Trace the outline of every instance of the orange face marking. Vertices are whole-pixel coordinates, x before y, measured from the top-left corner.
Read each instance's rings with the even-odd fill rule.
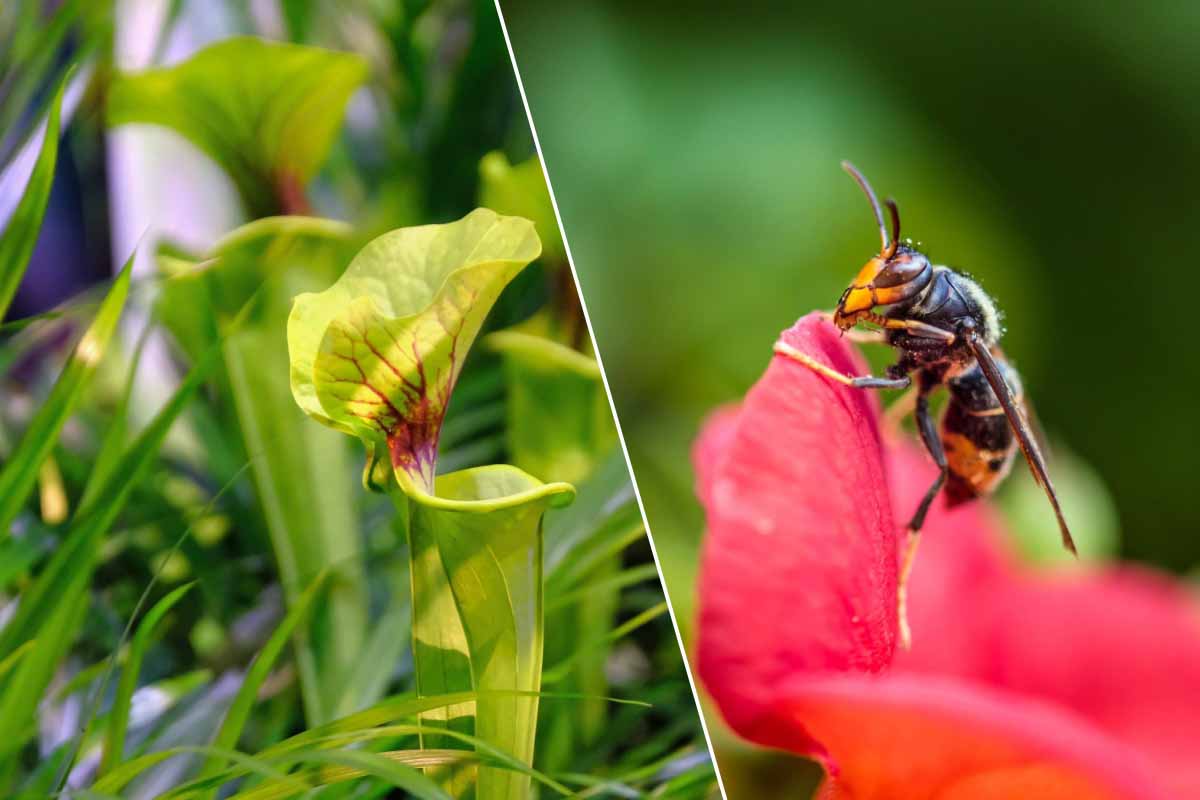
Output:
[[[886,261],[881,257],[877,256],[870,259],[862,268],[852,283],[852,287],[859,288],[871,287],[875,279],[886,266]]]
[[[839,305],[839,310],[844,314],[853,314],[871,309],[876,305],[874,288],[869,287],[853,287],[848,291]]]
[[[844,293],[837,306],[834,317],[835,324],[843,330],[848,330],[856,325],[863,313],[869,311],[879,304],[873,281],[886,266],[886,261],[878,255],[867,262]]]
[[[925,282],[907,281],[888,286],[877,286],[876,281],[888,266],[888,260],[881,256],[877,256],[869,260],[862,268],[840,300],[834,320],[844,329],[852,327],[868,312],[878,306],[892,305],[909,299]]]
[[[874,296],[875,304],[880,305],[889,305],[900,302],[908,298],[911,293],[911,286],[906,283],[888,287],[874,287],[872,291]]]

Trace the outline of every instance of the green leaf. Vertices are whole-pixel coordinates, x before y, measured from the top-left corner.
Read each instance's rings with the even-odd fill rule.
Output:
[[[480,204],[503,214],[525,217],[533,221],[544,248],[542,259],[556,268],[566,269],[568,265],[565,249],[540,160],[536,155],[516,165],[512,165],[501,151],[487,153],[480,161]]]
[[[195,584],[189,583],[170,592],[150,609],[140,623],[131,645],[114,700],[107,730],[103,756],[97,775],[102,776],[123,759],[123,748],[128,725],[131,703],[141,669],[143,658],[157,627],[171,609]]]
[[[62,427],[74,409],[111,340],[128,294],[133,258],[131,257],[118,276],[90,326],[81,337],[53,388],[31,421],[20,442],[0,472],[0,542],[11,534],[11,525],[33,489],[41,465],[52,450]]]
[[[412,604],[411,631],[416,690],[420,696],[439,696],[473,689],[469,645],[442,559],[436,536],[424,525],[412,526],[409,512],[411,503],[404,496],[393,494],[404,525],[408,531]],[[430,733],[431,729],[447,729],[461,733],[471,733],[476,703],[471,702],[432,710],[421,717],[426,728],[421,737],[421,747],[432,748],[451,746],[453,742],[445,737]]]
[[[281,0],[280,5],[281,12],[287,24],[288,38],[293,41],[305,41],[313,25],[313,20],[320,8],[309,0]]]
[[[438,477],[435,498],[419,493],[397,503],[407,516],[412,562],[414,615],[413,634],[419,694],[473,688],[480,694],[475,703],[474,733],[527,764],[532,763],[538,704],[536,695],[503,694],[504,690],[531,693],[540,689],[544,641],[542,516],[551,505],[560,505],[574,496],[567,484],[544,484],[514,467],[495,464]],[[484,766],[479,769],[477,791],[479,799],[527,797],[529,778]]]
[[[318,592],[324,583],[328,573],[322,572],[309,586],[289,611],[252,663],[213,741],[214,748],[229,750],[235,749],[256,700],[259,690],[294,631],[307,614]],[[218,754],[208,757],[200,773],[201,779],[220,770],[227,759]]]
[[[237,425],[251,464],[256,489],[289,608],[293,606],[313,576],[332,564],[326,601],[296,633],[297,659],[306,718],[313,725],[354,709],[355,697],[345,693],[347,679],[359,662],[366,638],[367,600],[348,443],[336,433],[308,423],[291,398],[285,327],[293,295],[329,285],[349,259],[354,236],[344,223],[305,217],[273,217],[244,225],[219,241],[202,263],[162,258],[172,273],[158,310],[179,341],[193,350],[221,337],[228,386],[233,398]],[[254,313],[235,331],[223,333],[224,321],[255,297]]]
[[[398,480],[407,491],[432,493],[440,429],[453,386],[469,349],[495,299],[511,279],[539,254],[540,248],[532,223],[479,208],[455,223],[398,229],[369,242],[334,285],[322,293],[297,296],[288,324],[292,392],[299,407],[324,424],[358,436],[370,445],[386,446]]]
[[[339,128],[348,98],[367,77],[367,65],[358,55],[293,44],[271,42],[251,37],[236,37],[211,45],[178,65],[118,77],[108,91],[109,124],[148,123],[171,127],[213,158],[235,181],[250,216],[258,217],[303,204],[297,197],[324,159]]]
[[[197,343],[206,344],[211,341],[212,325],[223,324],[236,315],[257,294],[267,293],[278,283],[280,291],[291,288],[293,294],[306,289],[291,287],[290,280],[313,287],[326,286],[338,276],[351,256],[357,240],[352,228],[344,222],[308,216],[271,216],[242,225],[219,239],[202,258],[186,257],[174,251],[159,251],[158,258],[159,269],[167,279],[163,285],[163,298],[156,306],[156,311],[179,341],[191,352]],[[267,323],[266,316],[271,304],[259,299],[247,324]],[[286,311],[290,309],[292,294],[281,301]],[[216,321],[206,315],[201,311],[216,313]],[[198,295],[204,295],[204,303],[196,302]]]
[[[502,355],[507,383],[507,447],[515,465],[547,480],[580,481],[591,473],[598,461],[616,446],[617,435],[600,371],[595,359],[549,339],[514,329],[497,332],[486,337],[485,344]]]
[[[3,319],[15,295],[37,242],[53,181],[57,157],[62,100],[72,72],[68,73],[61,81],[51,103],[41,148],[24,193],[0,238],[0,319]]]

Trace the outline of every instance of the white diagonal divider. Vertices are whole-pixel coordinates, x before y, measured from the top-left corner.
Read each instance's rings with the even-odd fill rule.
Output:
[[[604,365],[601,351],[597,343],[586,300],[557,201],[547,165],[514,52],[506,21],[499,0],[495,0],[496,9],[536,152],[540,163],[571,272],[579,297],[582,311],[598,366],[641,517],[670,616],[684,668],[696,706],[696,710],[713,765],[716,778],[722,797],[727,797],[706,722],[700,707],[700,701],[671,598],[662,577],[662,567],[636,479]]]

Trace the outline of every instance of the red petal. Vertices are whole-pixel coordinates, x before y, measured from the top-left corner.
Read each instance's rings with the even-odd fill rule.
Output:
[[[913,651],[899,654],[893,671],[954,676],[993,690],[1052,703],[1137,751],[1152,763],[1154,772],[1178,797],[1200,797],[1200,605],[1181,587],[1164,576],[1129,567],[1081,568],[1047,572],[1019,568],[1001,549],[998,527],[982,503],[947,512],[939,506],[930,517],[910,586],[910,617],[914,633]],[[934,472],[925,458],[906,448],[894,453],[890,461],[898,505],[915,504]]]
[[[802,678],[780,688],[780,706],[802,723],[804,730],[824,746],[831,775],[830,796],[860,800],[908,800],[999,796],[1064,800],[1165,799],[1145,759],[1123,743],[1104,734],[1074,714],[1028,696],[1015,695],[952,678],[893,674],[877,677],[854,675]],[[1017,792],[1017,787],[1029,787],[1030,793]]]
[[[698,672],[731,725],[748,739],[801,751],[814,747],[789,719],[781,728],[775,713],[778,684],[794,674],[823,670],[876,672],[890,664],[896,641],[897,538],[883,469],[877,408],[871,395],[836,384],[793,361],[777,355],[738,412],[723,411],[708,424],[694,453],[708,525],[702,563]],[[789,344],[848,374],[860,374],[866,368],[827,322],[810,314],[783,335]]]
[[[1007,588],[995,587],[992,617],[979,632],[995,656],[984,678],[994,686],[1050,700],[1085,717],[1099,728],[1121,738],[1151,759],[1156,773],[1172,786],[1174,797],[1200,797],[1200,608],[1182,588],[1151,572],[1128,567],[1047,576],[1024,575]]]
[[[1200,798],[1200,617],[1195,600],[1166,578],[1126,569],[1030,573],[1006,555],[992,514],[982,502],[950,511],[934,503],[909,589],[914,645],[885,675],[895,643],[896,532],[883,476],[876,411],[869,396],[832,383],[778,356],[740,409],[716,414],[693,453],[709,524],[701,580],[698,672],[731,725],[748,739],[823,759],[832,774],[819,796],[827,800],[955,800],[1020,797],[1072,800]],[[929,459],[910,445],[888,453],[897,516],[906,518],[934,477]],[[827,326],[809,316],[785,335],[790,344],[848,374],[864,368]]]
[[[1109,798],[1161,798],[1154,788],[1157,782],[1142,755],[1072,711],[1035,695],[1012,693],[983,679],[997,664],[997,649],[980,637],[980,620],[989,616],[1000,599],[992,592],[1015,585],[1017,570],[1000,545],[1000,527],[985,504],[975,503],[948,510],[938,501],[928,517],[910,585],[910,615],[914,640],[912,652],[898,651],[895,665],[886,675],[796,676],[778,689],[778,701],[800,724],[795,726],[823,746],[826,765],[834,775],[822,790],[828,800],[877,800],[997,798],[1062,798],[1066,800],[1103,800]],[[888,461],[898,516],[907,516],[931,483],[936,472],[929,458],[914,445],[889,448]]]

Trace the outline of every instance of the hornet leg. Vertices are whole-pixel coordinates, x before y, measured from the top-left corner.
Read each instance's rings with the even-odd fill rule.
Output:
[[[957,338],[953,332],[915,320],[901,319],[886,319],[880,323],[886,329],[896,329],[905,330],[915,337],[939,340],[948,345],[952,345],[956,342]]]
[[[858,344],[886,344],[886,332],[883,330],[864,330],[857,327],[847,331],[840,331],[841,335],[851,342]],[[820,312],[821,317],[831,324],[833,323],[833,312],[826,312]]]
[[[855,328],[841,334],[854,343],[887,343],[886,330],[905,330],[915,337],[939,340],[948,345],[952,345],[958,340],[955,333],[939,327],[915,320],[884,318],[874,315],[865,321],[882,326],[877,330],[862,330]],[[832,312],[820,312],[823,318],[832,323],[833,317]]]
[[[847,376],[821,363],[804,353],[781,341],[776,341],[774,348],[774,352],[794,360],[806,366],[816,372],[832,380],[853,388],[876,389],[905,389],[911,385],[911,379],[908,375],[900,378],[889,378],[874,376]]]
[[[922,441],[939,469],[938,476],[928,490],[907,526],[906,537],[899,576],[898,593],[898,614],[901,645],[907,650],[911,644],[911,633],[907,618],[907,586],[919,542],[919,535],[929,508],[947,479],[948,467],[942,444],[929,409],[927,396],[923,391],[916,399],[915,416]]]

